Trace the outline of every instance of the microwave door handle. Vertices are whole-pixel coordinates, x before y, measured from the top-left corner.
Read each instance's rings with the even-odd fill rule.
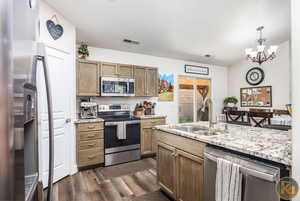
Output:
[[[54,162],[54,136],[53,117],[52,98],[50,81],[49,79],[49,75],[47,62],[45,56],[38,56],[38,59],[42,62],[43,66],[45,84],[47,101],[48,113],[49,134],[49,169],[48,180],[48,184],[47,201],[52,201],[53,190],[53,186]]]
[[[127,89],[126,94],[129,95],[130,91],[130,89],[129,78],[127,81]]]

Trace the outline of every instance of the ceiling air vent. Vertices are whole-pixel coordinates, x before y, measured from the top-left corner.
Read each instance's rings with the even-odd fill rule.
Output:
[[[137,45],[141,43],[140,42],[128,39],[124,39],[123,42],[126,43]]]

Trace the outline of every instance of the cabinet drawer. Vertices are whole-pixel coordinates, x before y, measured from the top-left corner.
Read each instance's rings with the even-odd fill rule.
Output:
[[[103,150],[99,149],[89,149],[87,150],[83,150],[78,152],[78,166],[82,167],[83,166],[93,165],[101,163],[105,162],[104,161],[104,155]]]
[[[204,151],[205,143],[204,143],[194,140],[186,138],[165,132],[157,130],[154,130],[158,143],[161,142],[174,147],[181,150],[199,157],[203,158],[204,154]]]
[[[96,149],[95,148],[103,150],[104,148],[104,140],[102,139],[98,139],[94,140],[91,140],[79,142],[78,148],[80,149],[78,150]]]
[[[158,119],[153,119],[152,122],[153,126],[160,125],[164,125],[165,123],[165,118],[162,118]]]
[[[98,130],[100,131],[95,131],[83,132],[79,132],[79,140],[80,142],[88,140],[93,140],[103,138],[104,136],[103,130]]]
[[[82,123],[78,124],[78,130],[79,132],[84,131],[88,131],[99,130],[103,129],[103,125],[102,121],[101,123],[97,122],[99,123]]]
[[[142,120],[141,123],[142,128],[151,128],[157,125],[164,125],[165,123],[165,118],[160,118],[156,119],[150,119]]]

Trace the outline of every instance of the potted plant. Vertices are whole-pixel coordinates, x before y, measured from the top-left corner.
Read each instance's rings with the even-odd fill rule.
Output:
[[[232,96],[233,97],[228,97],[224,99],[224,104],[228,107],[233,107],[238,103],[238,99],[236,97]]]
[[[78,49],[78,54],[80,59],[87,59],[85,58],[89,56],[89,54],[88,45],[86,43],[82,42]]]

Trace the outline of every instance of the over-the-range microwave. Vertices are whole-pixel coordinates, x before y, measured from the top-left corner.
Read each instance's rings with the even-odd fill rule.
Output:
[[[135,96],[135,79],[125,78],[119,78],[105,77],[101,77],[100,87],[101,91],[101,96]]]

